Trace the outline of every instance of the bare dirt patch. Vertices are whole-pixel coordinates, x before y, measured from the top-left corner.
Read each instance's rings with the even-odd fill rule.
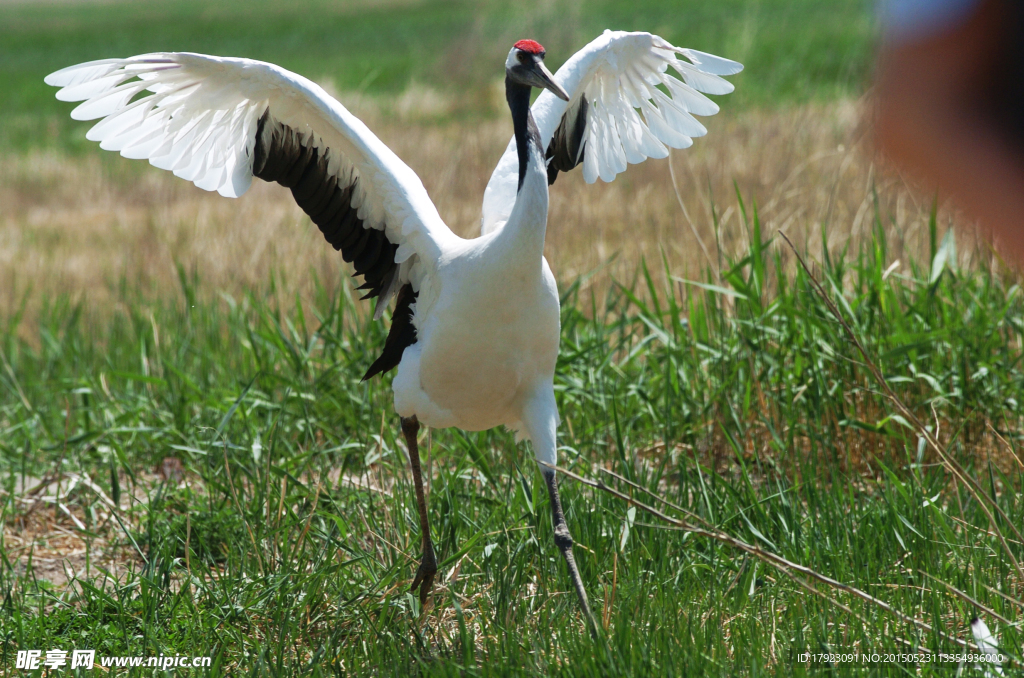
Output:
[[[17,476],[3,483],[11,490],[0,490],[0,496],[9,502],[0,525],[0,539],[15,576],[33,578],[61,591],[79,579],[95,583],[107,580],[119,581],[130,570],[138,570],[145,561],[130,545],[124,529],[134,527],[129,504],[147,501],[144,487],[154,486],[161,480],[156,476],[136,476],[145,484],[136,486],[135,495],[122,497],[122,505],[115,509],[112,500],[85,474],[68,473],[39,478]]]

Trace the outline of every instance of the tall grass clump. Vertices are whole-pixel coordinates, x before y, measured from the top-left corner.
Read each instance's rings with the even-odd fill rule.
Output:
[[[1012,531],[1023,523],[1020,360],[1024,305],[1013,275],[991,267],[958,268],[954,237],[930,223],[930,260],[891,262],[884,214],[877,213],[872,237],[854,250],[807,252],[826,297],[774,237],[763,234],[756,208],[739,203],[750,246],[691,280],[673,275],[669,261],[644,263],[633,278],[596,291],[581,279],[563,287],[562,346],[557,373],[562,468],[607,485],[728,538],[716,542],[649,515],[605,492],[565,481],[565,497],[581,570],[606,633],[596,646],[589,640],[552,542],[547,497],[529,454],[506,431],[426,433],[432,529],[441,565],[432,605],[425,611],[406,591],[419,554],[415,502],[386,382],[359,382],[385,335],[345,289],[285,304],[274,291],[212,300],[182,268],[180,294],[141,299],[126,288],[113,320],[91,323],[88,308],[55,300],[41,313],[38,331],[22,337],[17,314],[6,320],[0,358],[0,466],[3,530],[0,548],[0,663],[9,666],[18,648],[79,647],[110,655],[207,654],[215,658],[211,674],[290,675],[800,675],[826,667],[799,659],[803,652],[905,652],[896,662],[870,665],[878,675],[946,675],[958,667],[906,655],[973,648],[967,623],[979,614],[995,629],[1008,666],[1020,666],[1022,587],[1011,560],[1024,555]],[[930,437],[979,484],[984,497],[952,476],[924,439]],[[829,579],[835,586],[778,565],[766,553]],[[864,664],[837,664],[828,669],[843,676],[863,672]],[[894,397],[931,429],[923,432],[894,404]],[[60,582],[44,566],[55,559],[66,564]],[[865,364],[879,369],[891,398]],[[982,676],[980,665],[964,664],[959,670]],[[981,503],[998,507],[994,525]],[[836,303],[845,328],[825,301]]]

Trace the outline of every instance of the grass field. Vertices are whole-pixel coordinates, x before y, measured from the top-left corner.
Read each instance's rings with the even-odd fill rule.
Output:
[[[956,213],[936,208],[874,162],[861,98],[870,69],[872,22],[866,6],[808,1],[795,3],[460,3],[0,3],[0,90],[9,101],[0,117],[0,671],[12,673],[17,649],[95,649],[98,656],[210,655],[214,665],[193,675],[461,675],[513,676],[845,675],[985,675],[980,665],[916,660],[906,654],[974,651],[968,623],[977,614],[997,632],[1009,675],[1022,665],[1022,540],[1024,302],[1017,279],[988,247],[947,230]],[[416,507],[387,381],[358,382],[387,332],[353,296],[346,274],[284,191],[262,185],[240,201],[225,201],[137,163],[100,155],[40,80],[47,72],[80,60],[159,49],[188,49],[271,59],[324,81],[417,170],[455,231],[472,234],[486,177],[511,132],[493,85],[508,43],[526,31],[544,41],[555,63],[607,27],[651,29],[678,43],[740,59],[748,68],[692,150],[633,168],[608,186],[566,176],[553,187],[548,253],[563,295],[562,348],[556,380],[563,468],[661,510],[669,519],[563,476],[562,492],[581,570],[603,631],[596,642],[587,633],[552,538],[546,494],[529,449],[504,432],[425,431],[432,528],[442,570],[428,610],[406,592],[419,557]],[[804,653],[904,653],[891,662],[829,663],[800,659]],[[792,238],[847,327],[839,322],[778,233]]]

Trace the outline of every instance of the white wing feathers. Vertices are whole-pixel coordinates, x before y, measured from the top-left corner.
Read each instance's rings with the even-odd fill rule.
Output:
[[[574,118],[582,97],[588,105],[582,147],[584,179],[590,184],[600,179],[609,183],[630,164],[668,156],[668,148],[685,148],[692,145],[692,138],[704,135],[707,131],[693,116],[708,116],[718,112],[718,105],[700,93],[725,94],[733,92],[733,85],[719,76],[737,74],[743,67],[739,63],[695,50],[676,47],[656,35],[640,32],[632,33],[607,31],[567,60],[554,76],[570,96],[570,102],[564,102],[546,90],[540,94],[531,109],[541,135],[542,144],[547,148],[564,117]],[[514,203],[518,181],[518,162],[513,138],[495,169],[485,191],[482,220],[482,233],[492,231],[507,219]]]
[[[423,272],[415,264],[417,259],[435,262],[444,241],[455,237],[441,219],[417,175],[388,148],[365,125],[315,83],[272,64],[245,59],[223,58],[187,53],[155,53],[123,59],[107,59],[77,65],[52,73],[45,83],[62,88],[56,98],[67,101],[84,101],[71,114],[77,120],[101,119],[86,137],[128,158],[145,159],[204,189],[230,197],[240,197],[251,186],[256,129],[260,118],[267,110],[274,120],[300,133],[304,145],[314,144],[326,160],[328,173],[356,182],[350,202],[366,228],[384,229],[388,240],[399,247],[394,260],[401,265],[400,280],[412,280],[417,290]]]

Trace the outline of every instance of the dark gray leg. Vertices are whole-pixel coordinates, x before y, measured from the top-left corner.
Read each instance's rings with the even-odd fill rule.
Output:
[[[437,565],[430,535],[427,505],[424,493],[417,439],[419,424],[415,415],[408,418],[401,418],[402,431],[406,439],[415,486],[417,503],[420,519],[420,526],[422,538],[422,558],[410,590],[415,592],[418,588],[421,606],[425,607],[427,598],[430,594],[437,569]]]
[[[557,487],[556,472],[549,468],[542,467],[542,473],[546,482],[550,498],[554,531],[554,539],[565,560],[582,609],[587,620],[592,635],[597,638],[597,626],[589,605],[588,598],[576,565],[572,549],[574,543],[566,523],[562,509]]]

